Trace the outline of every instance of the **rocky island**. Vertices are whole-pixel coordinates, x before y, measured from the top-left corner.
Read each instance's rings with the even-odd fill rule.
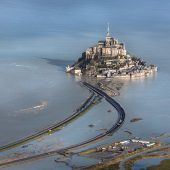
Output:
[[[92,77],[102,78],[109,77],[118,77],[127,78],[140,77],[147,76],[157,71],[157,67],[154,65],[147,65],[146,62],[139,58],[131,55],[127,51],[125,47],[125,44],[120,42],[116,39],[110,36],[109,26],[108,24],[106,39],[103,41],[98,41],[98,44],[94,46],[89,48],[84,52],[83,52],[81,57],[71,66],[66,67],[66,72],[69,72],[76,75],[84,75]]]

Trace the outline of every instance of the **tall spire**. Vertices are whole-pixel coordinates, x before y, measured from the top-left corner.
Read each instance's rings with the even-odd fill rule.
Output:
[[[107,32],[107,36],[110,36],[110,33],[109,22],[106,24],[108,25]]]

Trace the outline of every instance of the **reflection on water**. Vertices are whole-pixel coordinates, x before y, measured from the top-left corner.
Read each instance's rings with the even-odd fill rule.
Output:
[[[17,111],[16,110],[16,115],[13,116],[18,116],[20,114],[29,113],[27,114],[34,113],[36,114],[40,112],[48,106],[48,102],[47,101],[43,101],[41,102],[39,103],[41,104],[28,108],[21,109]]]

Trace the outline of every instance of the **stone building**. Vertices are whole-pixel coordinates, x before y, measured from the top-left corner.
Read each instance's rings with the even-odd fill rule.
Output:
[[[108,29],[105,41],[98,41],[98,44],[96,46],[88,48],[86,51],[86,59],[93,59],[95,57],[102,57],[106,59],[123,58],[127,55],[127,50],[126,52],[125,45],[123,43],[119,43],[117,39],[114,39],[114,38],[110,36],[109,30],[109,26],[108,24]]]

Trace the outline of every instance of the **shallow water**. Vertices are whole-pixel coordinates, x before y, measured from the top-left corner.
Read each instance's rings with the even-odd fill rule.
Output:
[[[133,170],[139,170],[144,169],[144,170],[148,167],[155,165],[159,165],[162,160],[164,160],[164,158],[153,158],[149,159],[146,159],[137,161],[133,167]]]
[[[60,67],[55,66],[48,64],[45,60],[37,58],[21,59],[14,58],[12,59],[1,59],[0,66],[0,108],[0,144],[2,145],[10,142],[30,134],[52,124],[60,121],[72,114],[78,106],[80,106],[83,101],[85,101],[89,94],[88,90],[82,87],[76,82],[72,76],[68,76],[62,71]],[[46,104],[40,111],[33,108],[42,104],[43,101]]]
[[[5,156],[12,157],[16,154],[13,153],[24,153],[36,155],[37,154],[43,153],[49,151],[57,150],[63,148],[85,141],[98,135],[105,132],[107,130],[111,128],[115,123],[118,117],[117,112],[110,104],[105,101],[102,101],[102,102],[96,105],[87,113],[78,119],[70,123],[72,124],[67,125],[61,130],[50,135],[43,136],[39,138],[36,140],[32,141],[13,149],[8,150],[10,151],[1,152],[0,155],[0,160],[5,158],[3,157]],[[112,108],[112,112],[107,112],[108,108]],[[89,127],[92,123],[95,127]],[[25,146],[27,147],[22,147]]]
[[[52,58],[76,60],[86,48],[96,44],[98,40],[105,38],[106,32],[106,23],[110,22],[111,35],[125,42],[129,52],[139,56],[150,63],[156,64],[159,69],[158,74],[151,78],[137,80],[125,81],[123,88],[121,90],[121,95],[116,98],[126,111],[126,120],[123,126],[111,137],[99,143],[108,143],[129,137],[125,130],[133,132],[133,136],[148,138],[158,136],[163,133],[170,133],[169,114],[170,92],[170,78],[169,74],[170,70],[170,50],[169,46],[170,42],[170,17],[169,12],[170,4],[169,0],[158,1],[152,0],[148,1],[144,0],[139,2],[135,0],[115,1],[110,0],[106,1],[93,1],[89,0],[83,1],[76,0],[67,2],[67,0],[57,1],[51,1],[27,0],[23,1],[1,0],[0,5],[0,94],[0,144],[15,140],[21,137],[29,134],[63,118],[71,113],[89,94],[85,88],[81,88],[75,81],[74,77],[66,76],[62,69],[52,64],[47,64],[48,61],[39,58]],[[56,169],[54,160],[45,159],[18,167],[14,167],[14,169]],[[49,106],[37,113],[21,113],[16,115],[17,111],[23,109],[33,107],[39,105],[42,101],[47,101]],[[137,117],[142,118],[141,121],[130,123],[130,120]],[[169,142],[169,138],[163,141]],[[31,56],[39,56],[34,58]]]
[[[165,74],[164,73],[160,71],[158,74],[152,77],[146,79],[132,80],[126,82],[123,87],[121,91],[121,95],[120,96],[116,98],[121,104],[124,108],[126,112],[126,122],[124,126],[124,129],[128,130],[133,133],[133,135],[138,137],[145,138],[157,137],[162,134],[169,134],[170,125],[169,122],[170,118],[168,106],[169,106],[170,98],[170,93],[168,84],[170,84],[170,82],[169,75]],[[131,123],[130,120],[134,118],[142,118],[142,120],[135,122]]]

